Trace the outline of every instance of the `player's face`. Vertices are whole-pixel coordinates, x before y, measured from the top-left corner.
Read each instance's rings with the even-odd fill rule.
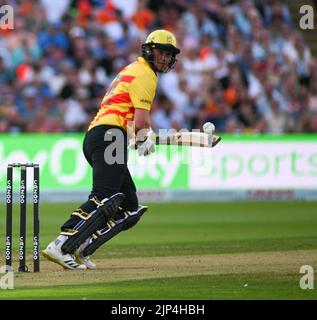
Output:
[[[169,63],[171,62],[173,57],[172,55],[173,54],[168,51],[156,48],[154,49],[153,50],[153,55],[155,67],[162,72],[166,72],[167,71],[169,67]]]

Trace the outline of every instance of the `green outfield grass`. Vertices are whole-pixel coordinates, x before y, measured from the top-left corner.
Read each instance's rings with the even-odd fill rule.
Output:
[[[80,272],[76,271],[66,271],[42,258],[41,265],[41,273],[37,274],[31,272],[24,274],[15,273],[15,290],[0,290],[0,299],[317,299],[317,288],[312,290],[302,290],[299,286],[301,275],[298,271],[302,265],[310,265],[317,271],[317,202],[253,202],[217,203],[175,203],[149,204],[150,208],[136,227],[120,234],[93,255],[99,269]],[[57,236],[60,227],[71,211],[76,208],[76,204],[41,204],[41,250]],[[3,254],[4,244],[4,223],[1,223],[1,255],[0,266],[4,264]],[[15,212],[14,232],[16,240],[14,244],[16,258],[18,230],[18,212]],[[28,220],[28,249],[31,249],[32,219],[30,214]],[[3,221],[5,207],[1,205],[1,221]],[[27,265],[32,269],[30,258]]]

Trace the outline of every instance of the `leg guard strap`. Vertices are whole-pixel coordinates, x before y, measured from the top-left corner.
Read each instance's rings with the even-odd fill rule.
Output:
[[[75,227],[71,232],[72,234],[64,243],[61,248],[65,254],[69,253],[71,254],[92,234],[104,226],[113,216],[117,212],[118,208],[124,199],[126,197],[121,193],[117,193],[108,199],[104,199],[101,204],[96,207],[98,208],[89,214],[84,215],[82,219]]]
[[[65,229],[59,234],[66,236],[72,236],[76,234],[77,232],[78,234],[78,230],[74,229]]]
[[[139,220],[143,214],[147,211],[148,207],[144,206],[139,206],[138,210],[132,213],[128,212],[124,212],[124,218],[115,221],[112,219],[108,222],[107,227],[101,229],[96,232],[91,243],[84,249],[83,254],[84,256],[88,256],[92,254],[102,245],[111,239],[116,235],[122,231],[130,228],[134,226]]]

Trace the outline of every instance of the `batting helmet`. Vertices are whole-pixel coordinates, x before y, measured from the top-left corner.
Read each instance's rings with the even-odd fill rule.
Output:
[[[180,53],[180,49],[177,48],[176,39],[174,35],[170,32],[165,30],[156,30],[149,34],[144,44],[142,44],[142,55],[151,65],[154,70],[158,72],[162,72],[155,67],[153,57],[152,49],[156,48],[171,52],[172,54],[172,59],[168,65],[168,69],[163,72],[167,72],[172,69],[177,61],[175,56]]]

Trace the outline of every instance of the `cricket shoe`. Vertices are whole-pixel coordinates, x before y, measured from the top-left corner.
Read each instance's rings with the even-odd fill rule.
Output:
[[[90,244],[92,240],[90,236],[85,242],[81,244],[74,254],[76,259],[76,262],[80,264],[84,264],[87,268],[92,270],[96,269],[96,264],[90,260],[89,256],[84,256],[83,253],[84,249]]]
[[[85,270],[87,269],[86,265],[82,264],[78,264],[75,260],[74,256],[70,254],[63,254],[59,245],[58,247],[53,241],[48,245],[46,249],[42,251],[43,256],[49,260],[60,265],[65,269],[80,270]]]

